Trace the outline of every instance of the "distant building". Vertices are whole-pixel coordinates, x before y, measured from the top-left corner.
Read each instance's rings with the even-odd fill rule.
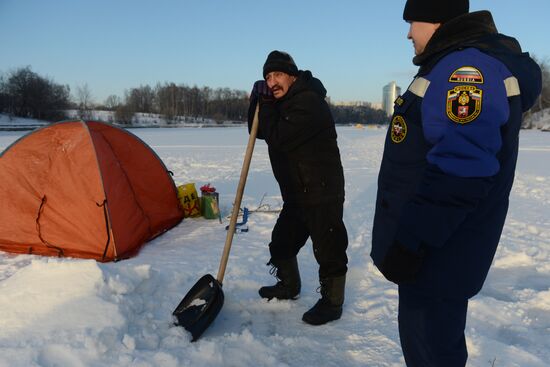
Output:
[[[394,107],[394,103],[396,99],[401,93],[401,88],[397,85],[395,81],[390,82],[390,83],[383,87],[382,108],[386,113],[390,117],[393,113]]]

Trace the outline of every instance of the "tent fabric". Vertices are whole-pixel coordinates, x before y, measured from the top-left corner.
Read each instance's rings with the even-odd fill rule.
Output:
[[[178,200],[175,184],[161,160],[143,141],[127,131],[104,123],[91,121],[68,121],[54,124],[34,131],[15,142],[0,155],[0,250],[9,252],[85,258],[91,258],[101,261],[111,261],[130,257],[136,254],[144,243],[161,234],[179,223],[184,217]]]

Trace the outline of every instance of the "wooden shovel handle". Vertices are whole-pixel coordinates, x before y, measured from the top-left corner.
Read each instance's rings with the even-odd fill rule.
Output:
[[[259,122],[258,114],[259,112],[259,103],[256,107],[248,142],[242,168],[240,178],[234,203],[232,213],[221,260],[217,277],[218,282],[222,284],[231,247],[232,241],[236,226],[237,219],[249,170],[256,139]]]

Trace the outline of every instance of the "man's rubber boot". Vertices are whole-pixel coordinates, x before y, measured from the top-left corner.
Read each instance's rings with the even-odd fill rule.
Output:
[[[338,277],[321,279],[321,297],[315,305],[303,315],[302,320],[307,323],[313,325],[321,325],[340,318],[342,314],[342,307],[344,302],[345,284],[346,275]]]
[[[274,286],[265,286],[259,289],[259,293],[262,298],[266,298],[270,300],[273,298],[282,299],[297,299],[301,289],[301,281],[299,273],[297,258],[293,257],[294,258],[283,260],[273,260],[272,258],[268,264],[274,266],[270,272],[279,280]]]

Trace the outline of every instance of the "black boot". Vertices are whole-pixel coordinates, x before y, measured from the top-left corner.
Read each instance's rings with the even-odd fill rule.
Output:
[[[298,267],[297,258],[295,257],[285,260],[273,260],[272,258],[268,264],[273,266],[271,273],[279,280],[274,286],[267,286],[260,288],[259,293],[262,298],[273,299],[271,298],[284,299],[297,299],[301,288],[301,282]]]
[[[309,310],[304,314],[302,320],[307,323],[313,325],[321,325],[340,318],[342,314],[342,306],[344,301],[345,285],[345,275],[338,277],[321,279],[321,294],[322,298]]]

